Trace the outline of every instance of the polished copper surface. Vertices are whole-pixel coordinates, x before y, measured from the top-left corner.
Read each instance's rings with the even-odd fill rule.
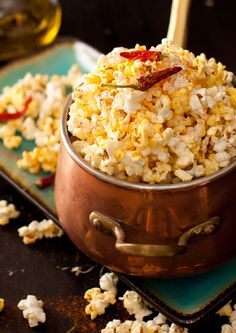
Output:
[[[230,166],[210,176],[187,183],[164,185],[131,184],[105,175],[89,166],[82,159],[75,155],[72,149],[66,127],[66,122],[69,102],[61,121],[62,137],[55,184],[55,199],[58,216],[66,232],[79,249],[101,264],[106,266],[115,271],[148,277],[172,277],[193,274],[205,271],[223,262],[236,254],[236,244],[235,240],[236,228],[234,205],[236,190],[236,163],[232,162]],[[94,226],[89,219],[92,212],[97,212],[111,218],[119,223],[125,235],[125,241],[129,243],[166,245],[172,247],[177,245],[180,237],[190,229],[199,225],[214,217],[218,218],[221,223],[219,230],[212,234],[210,227],[208,236],[201,237],[201,234],[188,243],[186,252],[166,257],[158,257],[128,254],[121,251],[115,247],[116,240],[114,236]]]

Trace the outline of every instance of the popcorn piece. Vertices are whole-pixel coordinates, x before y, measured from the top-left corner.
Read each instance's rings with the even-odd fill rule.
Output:
[[[88,290],[87,290],[84,296],[84,298],[90,303],[86,306],[85,311],[85,313],[90,316],[93,321],[98,315],[101,315],[105,313],[105,309],[111,304],[115,304],[116,302],[115,296],[112,292],[108,291],[102,292],[100,288],[92,288]]]
[[[148,316],[153,312],[149,310],[143,302],[140,296],[134,291],[126,291],[122,298],[121,296],[119,299],[123,301],[123,304],[124,306],[127,310],[130,315],[134,315],[137,321],[142,321],[143,317]]]
[[[9,203],[5,200],[0,200],[0,225],[4,225],[8,224],[10,219],[12,219],[17,218],[20,214],[20,212],[16,210],[16,209],[14,204],[7,204]]]
[[[169,333],[187,333],[188,331],[188,329],[184,328],[181,327],[173,323],[172,323],[169,329]]]
[[[41,300],[37,300],[37,298],[33,295],[28,295],[26,299],[22,299],[18,304],[17,307],[21,310],[23,311],[23,317],[27,319],[28,319],[29,326],[32,327],[38,326],[39,323],[45,323],[46,319],[46,315],[43,309],[43,303]]]
[[[221,333],[235,333],[235,331],[232,327],[232,326],[228,324],[223,324],[225,325],[222,325],[221,329]]]
[[[192,179],[191,173],[190,175],[188,172],[187,172],[183,170],[179,169],[177,169],[174,173],[177,177],[183,181],[191,181]]]
[[[5,302],[3,298],[0,298],[0,312],[3,311],[3,310],[5,306]]]
[[[41,239],[44,237],[47,238],[62,237],[63,233],[62,229],[57,226],[51,219],[47,220],[45,219],[40,222],[36,221],[32,221],[28,226],[24,226],[18,229],[19,236],[23,238],[24,245],[25,244],[31,244],[35,242],[36,240]]]
[[[22,142],[22,138],[19,136],[5,136],[3,140],[3,144],[6,148],[10,149],[14,149],[18,148],[21,144]]]
[[[230,302],[228,303],[221,308],[217,313],[218,314],[221,316],[230,316],[232,314],[233,310],[231,305]]]
[[[117,287],[116,287],[118,282],[118,278],[115,274],[111,272],[112,273],[106,273],[100,278],[99,283],[101,289],[112,293],[115,295],[117,294]]]

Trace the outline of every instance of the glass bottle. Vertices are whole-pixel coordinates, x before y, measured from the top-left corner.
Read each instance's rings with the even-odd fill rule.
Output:
[[[28,54],[38,48],[51,43],[55,39],[61,24],[61,8],[59,2],[56,0],[0,0],[0,61],[4,61]]]

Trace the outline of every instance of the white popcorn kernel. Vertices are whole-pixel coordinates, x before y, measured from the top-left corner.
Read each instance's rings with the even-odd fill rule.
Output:
[[[120,110],[122,110],[127,114],[131,114],[135,113],[139,110],[141,109],[141,102],[145,97],[145,92],[137,91],[129,91],[130,89],[125,88],[127,92],[123,93],[123,92],[116,94],[116,95],[112,104],[112,108]]]
[[[189,173],[184,170],[178,169],[174,171],[174,173],[177,177],[183,181],[191,181],[193,177],[190,173]]]
[[[118,281],[118,277],[113,273],[106,273],[100,278],[99,282],[100,288],[103,290],[108,291],[114,294],[115,296],[117,293],[117,286],[116,288]]]
[[[43,303],[41,300],[37,300],[37,298],[33,295],[28,295],[26,299],[22,299],[18,304],[17,307],[21,310],[23,311],[23,315],[25,319],[28,319],[29,326],[32,327],[38,326],[39,323],[45,323],[46,319],[46,315],[43,309]]]
[[[24,245],[25,244],[31,244],[35,242],[36,240],[41,239],[44,237],[47,238],[62,237],[63,233],[62,229],[57,226],[51,219],[47,220],[45,219],[40,222],[36,221],[32,221],[28,226],[24,226],[18,229],[19,236],[23,238]]]
[[[223,324],[225,325],[222,325],[221,329],[221,333],[235,333],[235,331],[232,327],[232,326],[228,324]]]
[[[173,323],[172,323],[169,329],[169,333],[186,333],[189,331],[185,328],[183,328]]]
[[[26,117],[22,125],[22,135],[28,140],[33,140],[35,137],[36,131],[36,127],[34,119],[30,117]]]
[[[0,200],[0,225],[3,225],[1,226],[8,224],[10,219],[14,219],[18,217],[20,214],[20,212],[16,210],[15,205],[13,204],[7,204],[9,203],[5,200]]]
[[[203,109],[202,105],[198,96],[194,94],[194,95],[191,96],[189,101],[189,105],[193,112],[194,112],[200,115],[203,114]]]
[[[224,167],[228,165],[230,161],[230,157],[229,153],[228,153],[224,151],[221,151],[215,154],[215,158],[218,163],[220,167]]]
[[[149,315],[152,314],[152,311],[148,309],[144,303],[143,302],[141,297],[134,291],[126,291],[122,298],[121,296],[119,299],[123,301],[123,304],[124,306],[127,310],[130,315],[132,315],[133,314],[138,321],[142,321],[144,317]]]

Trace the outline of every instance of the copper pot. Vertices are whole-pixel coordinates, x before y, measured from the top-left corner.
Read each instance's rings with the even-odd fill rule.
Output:
[[[173,277],[193,274],[205,271],[220,264],[236,254],[236,244],[235,240],[236,226],[234,205],[236,190],[236,161],[212,175],[188,182],[174,184],[152,185],[140,183],[131,183],[114,178],[94,169],[73,151],[66,125],[70,103],[69,99],[61,120],[61,144],[55,184],[55,199],[58,216],[65,231],[79,249],[97,262],[108,267],[112,270],[147,277]]]

